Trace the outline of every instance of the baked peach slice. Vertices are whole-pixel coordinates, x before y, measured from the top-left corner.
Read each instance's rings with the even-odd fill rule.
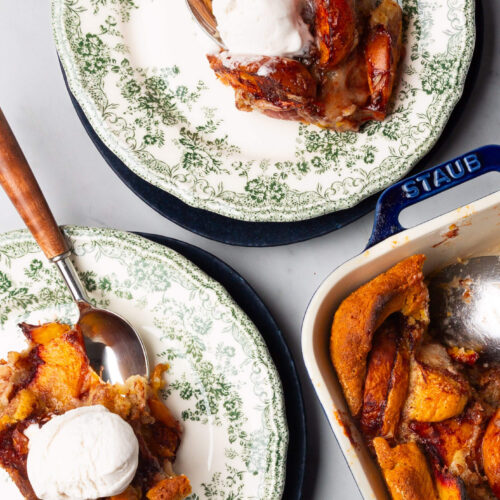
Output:
[[[21,389],[5,407],[1,409],[0,424],[0,433],[8,427],[19,422],[21,422],[30,417],[37,407],[37,397],[33,392],[28,389]]]
[[[428,322],[428,292],[424,282],[422,270],[425,255],[415,255],[404,260],[361,287],[344,300],[335,313],[331,331],[330,350],[332,362],[335,368],[352,416],[359,417],[363,403],[363,388],[366,376],[367,358],[372,346],[373,336],[377,330],[392,313],[400,312],[410,326],[408,330],[411,344],[418,342]]]
[[[485,433],[482,443],[482,452],[484,469],[489,483],[492,490],[497,497],[500,498],[500,410],[499,408],[490,420]]]
[[[328,70],[333,68],[343,60],[353,49],[356,45],[357,41],[357,35],[356,24],[357,18],[353,0],[314,0],[315,16],[315,36],[319,54],[318,63],[318,67],[323,70]]]
[[[416,443],[412,442],[401,444],[392,448],[384,438],[378,437],[373,440],[376,455],[389,491],[393,500],[413,500],[417,499],[434,500],[438,500],[437,494],[426,459],[424,455]]]
[[[409,419],[422,422],[439,422],[460,414],[463,410],[468,400],[468,390],[461,381],[455,379],[442,371],[424,365],[416,361],[412,367],[410,379],[410,387],[406,410]]]
[[[75,407],[80,396],[90,389],[92,375],[81,332],[76,328],[43,344],[37,345],[36,350],[40,362],[32,380],[28,387],[35,391],[44,401],[48,408],[59,411],[65,411]]]
[[[408,420],[423,422],[440,422],[459,415],[464,409],[468,401],[470,393],[470,387],[466,379],[459,373],[453,370],[453,366],[445,348],[439,344],[429,344],[424,346],[412,360],[411,365],[409,390],[405,408],[405,415]]]
[[[148,491],[145,497],[149,500],[182,500],[191,494],[191,487],[188,479],[183,474],[169,478],[167,478],[161,481]]]
[[[401,52],[402,40],[402,12],[400,6],[393,0],[383,0],[371,15],[369,32],[365,50],[365,56],[370,94],[370,101],[367,108],[373,112],[372,119],[383,120],[387,115],[389,100],[392,94]]]
[[[99,378],[90,368],[81,332],[76,328],[72,330],[69,326],[57,323],[51,323],[46,325],[36,326],[21,324],[21,329],[30,343],[30,349],[22,353],[9,353],[8,362],[1,365],[3,377],[3,397],[6,401],[0,404],[0,410],[4,424],[11,418],[12,422],[25,420],[30,414],[28,407],[33,411],[35,406],[44,411],[66,411],[77,406],[81,395],[88,392],[92,383],[97,383]],[[4,407],[7,400],[9,407],[16,408],[16,414],[11,414],[9,408]]]
[[[473,488],[483,481],[482,473],[476,469],[475,464],[481,463],[480,454],[480,446],[487,418],[487,412],[480,402],[476,402],[468,405],[464,412],[455,417],[439,423],[411,422],[408,427],[417,435],[420,442],[428,452],[430,456],[435,458],[447,471],[462,478],[467,488]]]
[[[388,394],[390,390],[390,381],[397,354],[398,346],[397,347],[398,332],[394,321],[388,319],[379,329],[375,337],[374,343],[368,359],[367,372],[364,388],[363,403],[361,418],[361,426],[364,434],[370,437],[378,435],[381,425],[387,402]]]
[[[36,344],[46,345],[51,341],[62,336],[72,330],[70,325],[55,322],[41,325],[31,325],[24,323],[20,325],[24,335],[30,341]]]
[[[467,493],[466,487],[463,480],[459,477],[450,472],[449,468],[443,464],[439,456],[431,449],[427,449],[427,455],[430,461],[431,471],[439,500],[469,500]]]
[[[409,373],[409,357],[407,348],[400,332],[401,322],[396,318],[389,318],[380,328],[376,335],[373,347],[370,353],[364,389],[363,404],[361,419],[361,426],[364,434],[370,437],[377,436],[391,438],[395,436],[402,408],[404,404],[408,387]]]
[[[257,109],[262,112],[283,119],[300,119],[300,113],[309,114],[309,108],[313,107],[317,91],[317,84],[308,69],[300,61],[283,57],[255,56],[238,56],[225,52],[215,55],[206,55],[212,69],[223,84],[234,87],[236,99],[236,106],[239,110],[250,111]]]
[[[442,468],[437,463],[433,463],[432,468],[433,475],[439,499],[440,500],[468,500],[467,492],[463,481],[459,478]]]

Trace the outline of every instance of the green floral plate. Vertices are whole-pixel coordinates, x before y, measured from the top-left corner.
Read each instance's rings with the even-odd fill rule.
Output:
[[[281,384],[275,367],[259,332],[222,287],[187,260],[172,250],[129,233],[103,229],[68,227],[64,230],[74,245],[76,266],[90,296],[97,305],[111,309],[126,317],[141,333],[153,362],[168,362],[171,368],[167,373],[168,386],[163,395],[169,407],[183,423],[184,433],[176,464],[177,472],[187,474],[194,488],[189,500],[216,499],[280,500],[284,485],[288,435]],[[45,260],[37,245],[25,230],[0,235],[0,359],[10,350],[22,350],[27,346],[16,324],[22,321],[33,322],[59,320],[71,322],[76,320],[76,310],[55,268]],[[22,500],[22,496],[3,470],[0,470],[0,488],[2,498]]]
[[[137,175],[190,205],[240,220],[287,222],[304,220],[351,207],[403,177],[437,140],[462,92],[475,42],[474,0],[401,0],[405,21],[405,52],[399,85],[396,90],[392,113],[383,123],[371,122],[359,133],[338,133],[292,122],[279,121],[254,113],[243,113],[236,110],[232,90],[217,82],[204,56],[211,48],[208,40],[191,19],[184,0],[52,0],[53,26],[57,49],[71,90],[93,128],[105,145]]]

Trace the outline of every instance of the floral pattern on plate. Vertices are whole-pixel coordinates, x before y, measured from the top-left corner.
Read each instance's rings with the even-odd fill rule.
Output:
[[[301,124],[276,120],[254,113],[236,111],[232,91],[216,81],[205,58],[210,43],[193,21],[183,0],[52,0],[53,26],[57,49],[71,89],[94,129],[108,148],[139,176],[193,206],[238,219],[252,221],[297,221],[352,207],[368,196],[383,189],[406,174],[437,140],[462,92],[475,41],[474,0],[446,0],[440,3],[421,0],[401,0],[404,13],[406,51],[401,70],[401,81],[396,89],[392,112],[384,122],[371,122],[359,133],[339,133]]]
[[[169,407],[184,425],[184,434],[175,469],[186,474],[192,482],[193,493],[188,500],[217,499],[280,499],[283,492],[288,436],[282,389],[278,374],[260,333],[222,287],[187,260],[172,250],[129,233],[103,229],[68,227],[64,229],[73,244],[77,269],[93,304],[116,311],[127,318],[142,335],[153,363],[166,362],[171,366],[166,375],[168,384],[163,396]],[[77,319],[76,310],[56,268],[45,259],[38,246],[25,230],[0,235],[0,358],[10,350],[22,350],[27,346],[17,325],[21,321],[33,322],[58,320],[72,322]],[[4,498],[23,499],[4,471],[0,470],[0,487]]]

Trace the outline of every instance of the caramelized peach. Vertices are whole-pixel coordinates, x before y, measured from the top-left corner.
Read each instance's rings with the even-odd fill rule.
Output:
[[[439,467],[436,462],[433,466],[433,474],[439,500],[467,500],[468,498],[465,486],[461,479],[446,471]]]
[[[262,56],[256,57],[244,57],[233,56],[227,53],[216,55],[206,55],[211,67],[221,82],[234,88],[236,92],[236,105],[240,110],[249,111],[256,108],[265,113],[283,113],[282,118],[287,118],[286,113],[293,113],[289,118],[297,119],[297,113],[313,105],[317,85],[307,68],[299,61],[287,58]]]
[[[150,433],[151,437],[150,442],[150,446],[154,453],[161,457],[174,460],[180,443],[181,428],[179,423],[175,418],[167,407],[155,396],[148,400],[148,402],[151,413],[156,420],[154,424],[150,425],[148,430],[144,430]]]
[[[7,427],[16,423],[24,420],[31,416],[37,405],[37,397],[33,392],[27,389],[21,389],[9,403],[0,413],[0,432],[4,430]]]
[[[413,442],[401,444],[391,448],[384,438],[374,438],[373,443],[378,461],[382,470],[383,475],[393,500],[412,500],[416,499],[437,500],[437,496],[429,469],[425,457],[417,445]]]
[[[402,12],[397,2],[393,0],[383,0],[371,15],[368,39],[365,50],[365,55],[370,93],[370,102],[367,107],[374,112],[373,119],[383,120],[387,113],[388,105],[393,89],[400,57],[402,33]]]
[[[33,343],[44,345],[48,344],[51,340],[62,337],[62,335],[70,331],[71,329],[70,325],[55,322],[36,326],[23,323],[20,326],[25,336]]]
[[[404,405],[408,389],[409,377],[409,355],[407,346],[402,342],[396,355],[396,359],[391,376],[391,385],[388,396],[380,433],[384,437],[393,438],[396,434],[400,419],[402,409]]]
[[[470,389],[466,381],[461,377],[451,373],[446,370],[432,367],[414,359],[411,364],[409,390],[405,410],[408,419],[423,422],[439,422],[453,417],[460,414],[467,403]]]
[[[331,333],[330,348],[331,358],[352,414],[357,417],[362,409],[363,397],[363,385],[365,380],[367,358],[372,346],[373,335],[382,323],[392,314],[399,311],[415,326],[410,341],[417,342],[428,321],[428,292],[423,280],[422,268],[425,257],[417,254],[405,260],[361,287],[344,300],[335,313]]]
[[[399,331],[401,324],[396,318],[389,318],[379,329],[370,355],[365,383],[361,424],[363,431],[367,436],[379,436],[389,438],[394,437],[399,421],[400,415],[405,399],[408,386],[408,353]]]
[[[483,481],[482,475],[477,469],[480,462],[480,442],[484,429],[487,413],[480,403],[477,402],[468,406],[464,412],[458,416],[440,423],[432,423],[414,422],[410,423],[410,429],[418,436],[420,441],[431,456],[436,458],[437,461],[451,473],[462,478],[467,488],[472,490]]]
[[[50,408],[65,411],[73,407],[77,398],[89,389],[90,383],[90,368],[80,331],[73,330],[51,340],[46,344],[39,345],[36,349],[41,362],[29,387],[40,394]]]
[[[363,404],[361,416],[361,424],[363,432],[368,436],[375,436],[380,429],[387,402],[388,395],[390,388],[390,380],[397,353],[397,343],[398,331],[397,333],[395,322],[387,320],[380,328],[376,335],[368,361],[364,390]]]
[[[352,0],[314,0],[315,12],[315,21],[316,41],[318,46],[319,56],[318,66],[323,70],[331,69],[344,59],[353,49],[357,42],[356,15]]]
[[[188,479],[183,475],[168,478],[163,480],[149,490],[146,496],[148,500],[182,500],[187,496],[191,494],[191,487]]]

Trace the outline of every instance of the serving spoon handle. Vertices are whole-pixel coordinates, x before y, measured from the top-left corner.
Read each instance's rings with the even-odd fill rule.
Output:
[[[0,107],[0,183],[28,228],[47,258],[57,266],[73,297],[80,308],[88,304],[88,298],[69,257],[72,252],[65,237],[57,224],[53,215],[26,158],[9,125]]]
[[[87,353],[93,368],[106,381],[113,383],[123,383],[130,376],[139,374],[149,377],[149,368],[147,352],[139,335],[127,321],[112,312],[96,308],[91,305],[76,271],[70,259],[72,251],[62,232],[58,226],[27,161],[1,109],[0,110],[0,184],[4,189],[47,258],[57,266],[73,297],[78,306],[80,313],[78,324],[84,337]]]
[[[70,247],[57,224],[35,177],[0,107],[0,183],[37,242],[48,259],[54,261],[70,254]]]

